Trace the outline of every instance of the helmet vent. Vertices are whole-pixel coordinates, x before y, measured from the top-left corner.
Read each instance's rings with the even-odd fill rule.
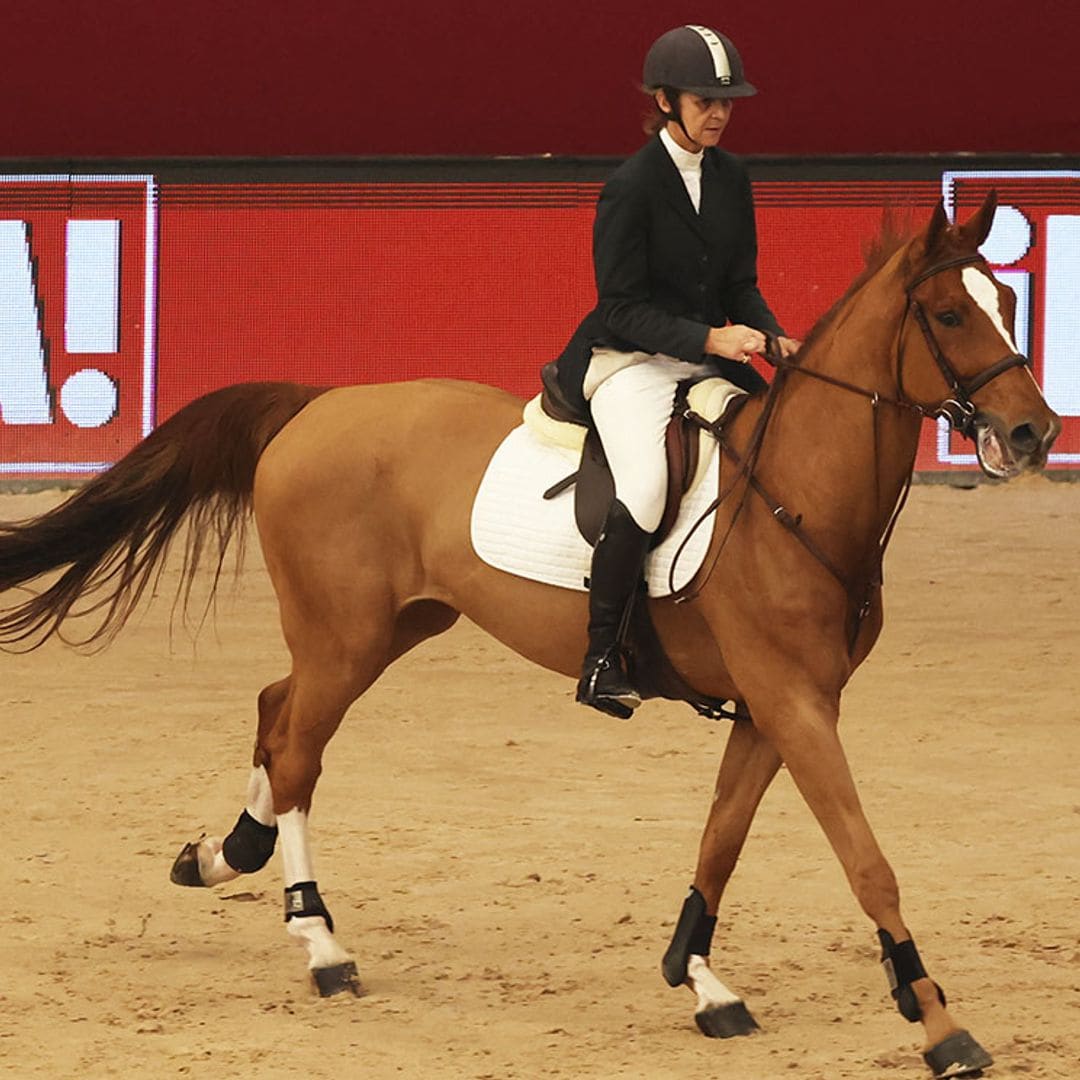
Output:
[[[689,25],[688,29],[692,30],[700,36],[709,49],[712,59],[715,75],[721,85],[727,86],[732,83],[731,65],[722,41],[712,30],[707,27],[698,25]]]

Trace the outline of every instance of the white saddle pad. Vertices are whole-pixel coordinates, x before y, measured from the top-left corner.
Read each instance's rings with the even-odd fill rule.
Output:
[[[525,423],[510,432],[492,457],[475,499],[471,520],[471,541],[476,554],[490,566],[528,579],[585,592],[592,550],[577,530],[574,515],[574,488],[569,488],[551,500],[542,499],[543,492],[578,469],[580,450],[558,445],[540,437]],[[650,597],[671,595],[670,572],[676,553],[718,492],[719,451],[713,438],[702,439],[700,460],[694,484],[683,500],[677,522],[668,537],[650,555],[644,569]],[[688,583],[702,564],[712,536],[714,513],[694,531],[678,558],[673,579],[676,591]]]

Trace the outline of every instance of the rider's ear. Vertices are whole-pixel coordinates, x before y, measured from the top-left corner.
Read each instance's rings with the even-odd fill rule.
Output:
[[[997,204],[997,194],[996,189],[990,189],[980,209],[960,227],[960,234],[965,240],[976,248],[980,247],[986,239],[992,226]]]

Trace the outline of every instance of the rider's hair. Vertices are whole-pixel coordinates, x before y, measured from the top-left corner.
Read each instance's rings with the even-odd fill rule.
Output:
[[[650,136],[654,136],[664,129],[667,123],[672,120],[677,120],[677,116],[670,112],[665,112],[660,106],[656,99],[656,90],[663,90],[666,98],[671,105],[676,109],[681,91],[675,88],[668,86],[652,88],[643,86],[642,90],[649,95],[651,107],[644,116],[642,125],[645,133]]]

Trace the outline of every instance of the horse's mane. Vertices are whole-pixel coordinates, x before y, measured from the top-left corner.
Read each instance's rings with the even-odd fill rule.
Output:
[[[913,206],[901,209],[887,204],[883,209],[881,223],[877,234],[864,242],[862,248],[864,267],[840,298],[818,319],[804,339],[802,347],[803,352],[824,333],[847,302],[869,279],[873,277],[898,250],[911,240],[917,231]]]

